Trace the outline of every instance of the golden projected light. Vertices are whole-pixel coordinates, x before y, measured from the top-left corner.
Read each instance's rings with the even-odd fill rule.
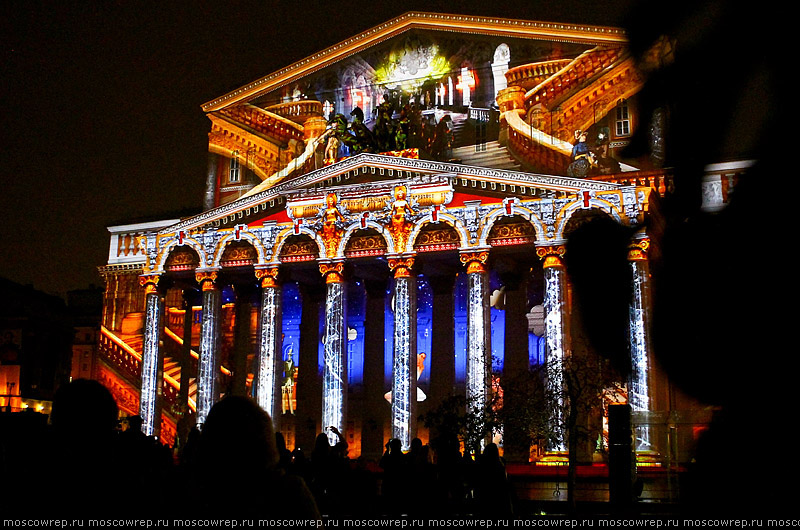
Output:
[[[421,86],[427,82],[442,78],[450,73],[451,69],[448,60],[439,54],[437,45],[427,46],[415,46],[407,45],[402,50],[391,52],[384,63],[376,69],[375,74],[377,83],[390,89],[399,89],[407,93],[416,93]]]

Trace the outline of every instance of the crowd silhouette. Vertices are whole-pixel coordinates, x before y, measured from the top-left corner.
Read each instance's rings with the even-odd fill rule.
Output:
[[[182,447],[171,448],[142,433],[140,416],[129,417],[121,430],[117,406],[109,391],[97,381],[79,379],[61,387],[55,396],[50,425],[15,429],[13,439],[1,443],[0,470],[4,478],[0,495],[0,507],[10,515],[158,516],[166,513],[171,517],[227,516],[232,517],[317,519],[324,516],[431,516],[512,515],[512,500],[504,465],[494,443],[475,459],[460,452],[456,437],[440,437],[427,446],[415,438],[408,452],[403,452],[399,439],[390,440],[379,463],[370,462],[361,456],[352,460],[346,440],[334,427],[327,428],[339,438],[332,446],[326,433],[319,434],[309,457],[299,447],[290,452],[281,433],[274,433],[271,417],[250,398],[227,396],[214,405],[201,429],[192,428]]]

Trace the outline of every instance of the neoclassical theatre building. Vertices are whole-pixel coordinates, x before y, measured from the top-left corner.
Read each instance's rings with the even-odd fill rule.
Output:
[[[648,254],[652,249],[646,223],[673,189],[672,174],[663,165],[663,115],[640,115],[636,100],[644,79],[626,46],[625,32],[614,28],[411,12],[339,43],[202,105],[210,124],[204,211],[194,216],[110,227],[109,261],[99,269],[107,285],[96,377],[111,389],[124,413],[143,416],[144,430],[171,444],[191,425],[202,424],[211,406],[223,395],[250,395],[268,412],[290,446],[310,450],[316,434],[336,428],[349,444],[350,456],[378,457],[389,438],[429,440],[430,433],[418,418],[452,395],[464,395],[469,403],[486,404],[509,376],[572,355],[574,333],[570,279],[565,270],[565,246],[573,229],[601,215],[630,228],[630,372],[624,397],[639,416],[649,418],[654,427],[639,439],[640,448],[668,454],[676,448],[674,434],[691,437],[692,429],[679,428],[702,417],[688,399],[676,393],[651,358],[648,331]],[[721,208],[746,163],[710,166],[704,184],[704,208]],[[650,152],[633,160],[624,155],[632,134],[640,127],[649,127]],[[651,61],[669,60],[669,42],[653,49]]]

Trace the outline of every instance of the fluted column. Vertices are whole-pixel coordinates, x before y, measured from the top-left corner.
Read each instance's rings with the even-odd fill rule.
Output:
[[[330,444],[335,444],[339,439],[334,433],[327,430],[331,426],[337,428],[340,432],[345,433],[345,420],[347,389],[346,312],[346,286],[343,276],[343,263],[320,263],[320,270],[326,282],[325,320],[323,383],[322,395],[322,429],[327,432]]]
[[[158,404],[160,348],[163,314],[163,303],[157,288],[160,275],[142,275],[139,283],[144,287],[146,300],[145,309],[145,323],[142,355],[140,401],[139,414],[142,419],[142,432],[149,436],[158,434],[160,423]]]
[[[202,324],[200,342],[200,355],[197,382],[197,424],[202,425],[214,403],[219,399],[218,373],[219,369],[220,337],[221,292],[216,284],[217,270],[205,270],[196,272],[196,279],[201,286],[202,294]]]
[[[259,406],[271,416],[277,428],[277,420],[279,416],[276,405],[277,401],[278,377],[278,364],[280,359],[281,337],[281,293],[277,279],[278,267],[262,269],[256,269],[255,274],[261,282],[260,338],[253,392],[255,399]]]
[[[467,321],[466,394],[468,406],[478,411],[484,411],[489,396],[491,357],[489,286],[488,271],[486,265],[488,257],[488,250],[480,250],[461,253],[460,258],[461,262],[466,265],[468,292]]]
[[[563,245],[537,247],[537,255],[544,260],[545,295],[544,300],[546,359],[548,366],[548,384],[551,394],[559,400],[556,407],[555,426],[560,432],[558,437],[560,441],[547,449],[554,451],[567,451],[566,438],[562,428],[565,424],[564,411],[564,397],[563,365],[565,356],[569,350],[568,338],[566,326],[566,274],[563,261],[565,250]]]
[[[629,311],[629,338],[631,358],[631,372],[628,387],[628,401],[632,412],[646,413],[651,410],[651,394],[649,381],[650,373],[650,336],[648,326],[649,288],[649,270],[647,258],[647,251],[649,247],[649,238],[637,238],[629,248],[628,257],[632,275],[632,293]],[[650,434],[650,428],[646,425],[641,425],[636,427],[636,450],[644,451],[653,449]]]
[[[392,437],[400,440],[404,450],[408,450],[415,435],[416,427],[414,420],[416,405],[416,334],[416,279],[411,271],[414,261],[413,257],[391,258],[387,262],[394,275],[394,285],[393,289],[394,303],[393,364],[392,373]]]

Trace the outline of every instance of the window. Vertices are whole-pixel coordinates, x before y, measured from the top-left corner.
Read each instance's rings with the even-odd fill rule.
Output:
[[[240,178],[240,166],[238,158],[239,152],[233,150],[232,155],[230,162],[229,175],[229,183],[238,183]]]
[[[630,115],[627,100],[620,100],[617,105],[616,110],[616,137],[625,136],[629,136],[631,132],[630,119]]]

